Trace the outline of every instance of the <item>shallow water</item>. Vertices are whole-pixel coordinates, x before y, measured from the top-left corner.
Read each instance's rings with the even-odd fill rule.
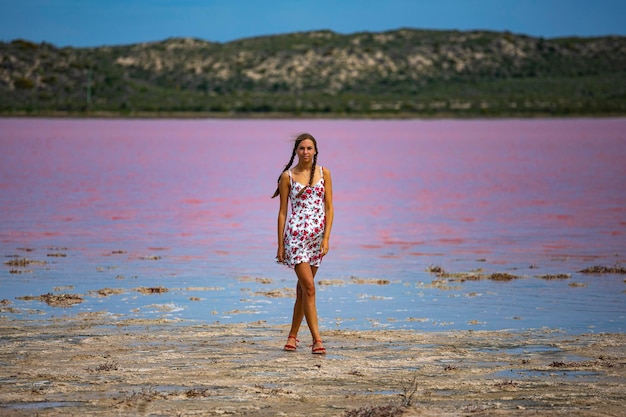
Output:
[[[7,261],[24,257],[46,263],[16,268],[4,265],[0,268],[0,298],[12,301],[2,316],[51,316],[101,311],[126,317],[164,317],[205,322],[289,322],[295,278],[290,270],[274,263],[277,201],[269,198],[291,150],[290,139],[307,130],[319,140],[319,162],[332,171],[336,215],[330,252],[317,278],[328,282],[318,288],[320,319],[325,328],[489,329],[555,327],[572,332],[624,331],[626,298],[623,275],[587,275],[576,272],[587,266],[620,264],[625,261],[626,205],[625,187],[626,119],[364,121],[342,120],[192,120],[0,119],[0,208],[0,252]],[[510,272],[522,278],[506,282],[483,280],[432,286],[435,277],[426,270],[435,264],[450,272]],[[66,309],[48,307],[45,303],[14,298],[51,292],[84,294],[85,302]],[[145,295],[132,290],[139,287],[168,287],[168,293]],[[104,297],[89,291],[118,287],[123,293]],[[570,279],[546,280],[537,275],[570,274]]]

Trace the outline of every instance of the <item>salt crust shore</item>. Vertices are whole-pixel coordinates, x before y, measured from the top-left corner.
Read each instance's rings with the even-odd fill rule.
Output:
[[[568,335],[553,329],[539,329],[531,331],[456,331],[419,333],[411,331],[324,331],[328,355],[321,357],[310,353],[306,328],[302,328],[300,348],[294,353],[282,352],[288,327],[269,326],[261,322],[224,325],[200,325],[162,320],[120,320],[102,313],[90,313],[54,320],[0,318],[0,415],[17,416],[151,415],[156,416],[223,415],[286,416],[398,415],[413,416],[529,416],[622,416],[626,405],[626,334]],[[375,408],[391,405],[404,406],[393,414],[382,414]]]

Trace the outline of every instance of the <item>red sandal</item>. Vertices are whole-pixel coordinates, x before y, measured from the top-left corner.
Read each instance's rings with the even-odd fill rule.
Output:
[[[323,347],[313,348],[314,345],[318,343],[322,343],[322,340],[315,340],[311,346],[312,348],[312,354],[326,354],[326,349]]]
[[[297,349],[297,343],[300,341],[294,336],[290,336],[292,335],[288,336],[288,340],[290,339],[294,339],[296,343],[294,343],[294,345],[289,344],[289,343],[284,345],[284,351],[296,351]]]

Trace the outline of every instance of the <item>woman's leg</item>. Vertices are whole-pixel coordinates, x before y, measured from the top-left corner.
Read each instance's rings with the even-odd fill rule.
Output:
[[[298,280],[296,291],[296,300],[294,305],[291,328],[289,334],[291,336],[297,337],[302,321],[305,315],[304,311],[303,296],[302,288],[300,284],[300,280]],[[314,279],[317,272],[318,267],[311,266],[310,268]],[[289,342],[288,340],[288,344],[292,344],[295,342]]]
[[[314,343],[318,348],[322,344],[314,342],[321,340],[319,332],[316,305],[316,292],[313,269],[308,263],[303,263],[296,265],[295,270],[298,277],[299,287],[301,288],[302,300],[302,309]]]
[[[304,313],[302,295],[302,290],[298,281],[296,291],[296,300],[294,304],[292,320],[291,328],[289,332],[289,336],[297,337],[298,332],[302,321],[304,317]]]

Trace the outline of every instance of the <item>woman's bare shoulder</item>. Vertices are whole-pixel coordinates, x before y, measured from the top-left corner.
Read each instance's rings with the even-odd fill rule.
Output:
[[[280,183],[289,182],[289,174],[288,170],[284,170],[280,177]]]

